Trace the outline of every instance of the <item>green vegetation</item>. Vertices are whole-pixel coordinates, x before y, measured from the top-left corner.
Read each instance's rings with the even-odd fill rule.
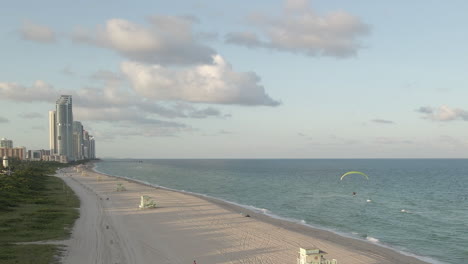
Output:
[[[29,242],[47,240],[60,240],[68,237],[73,223],[78,216],[79,200],[68,186],[59,178],[47,175],[55,174],[55,170],[63,166],[62,164],[50,162],[28,162],[12,161],[11,166],[14,172],[11,176],[0,175],[0,263],[29,263],[42,264],[54,262],[54,256],[59,254],[60,246],[51,245],[15,244],[19,242]]]

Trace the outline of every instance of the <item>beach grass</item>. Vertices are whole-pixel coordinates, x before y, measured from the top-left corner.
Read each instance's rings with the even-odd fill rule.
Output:
[[[29,263],[33,264],[44,264],[59,263],[58,261],[57,254],[58,246],[52,245],[14,245],[9,244],[0,246],[0,263],[5,264]]]
[[[0,263],[51,263],[55,255],[59,255],[60,247],[56,245],[16,244],[18,243],[51,240],[62,240],[69,236],[73,223],[78,217],[79,200],[68,186],[59,178],[46,175],[54,173],[60,165],[56,164],[39,163],[29,164],[18,164],[14,174],[10,176],[0,176]]]

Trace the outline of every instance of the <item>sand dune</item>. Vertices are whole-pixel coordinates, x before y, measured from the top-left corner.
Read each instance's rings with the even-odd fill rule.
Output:
[[[326,231],[309,228],[302,225],[271,218],[264,215],[248,211],[243,208],[216,200],[148,186],[142,184],[104,175],[89,171],[84,176],[68,168],[57,174],[74,190],[81,200],[80,217],[75,224],[71,239],[66,242],[68,249],[63,258],[63,263],[70,264],[98,263],[109,264],[121,263],[136,264],[153,263],[192,264],[195,259],[197,264],[228,263],[246,264],[250,263],[279,264],[296,263],[299,247],[311,248],[316,247],[328,252],[327,259],[337,259],[339,264],[382,263],[414,264],[425,263],[415,258],[403,255],[380,246],[353,239],[342,237]],[[158,207],[153,209],[138,209],[141,195],[149,195],[158,203]],[[120,183],[128,190],[118,192],[115,187]]]

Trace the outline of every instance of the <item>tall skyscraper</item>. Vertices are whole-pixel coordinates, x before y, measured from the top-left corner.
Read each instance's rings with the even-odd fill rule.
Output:
[[[61,97],[57,100],[56,105],[56,134],[57,146],[56,155],[62,155],[67,156],[68,160],[74,160],[73,141],[73,124],[72,101],[72,95],[61,95]]]
[[[57,149],[56,130],[56,112],[54,111],[49,111],[49,143],[50,155],[53,155],[57,153]]]
[[[89,141],[90,137],[88,131],[84,130],[83,133],[83,155],[85,159],[89,159],[90,157],[90,145]]]
[[[59,99],[56,102],[56,111],[49,111],[49,129],[50,155],[43,155],[44,160],[64,162],[63,163],[77,160],[88,159],[92,159],[96,158],[95,153],[95,145],[94,138],[88,132],[84,130],[81,122],[77,121],[73,121],[72,100],[72,95],[61,95]]]
[[[89,143],[89,149],[90,153],[89,156],[90,159],[94,159],[96,158],[95,151],[95,141],[93,136],[90,136]]]
[[[74,121],[73,124],[73,137],[74,155],[75,159],[80,160],[84,158],[83,151],[84,146],[83,129],[83,125],[78,121]]]

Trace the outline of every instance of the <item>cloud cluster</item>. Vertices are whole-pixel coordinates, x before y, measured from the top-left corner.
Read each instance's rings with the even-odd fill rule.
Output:
[[[132,60],[148,63],[152,63],[168,65],[181,65],[205,63],[210,63],[211,57],[215,52],[212,48],[202,43],[196,38],[192,32],[192,27],[196,20],[189,17],[163,16],[151,16],[147,26],[140,25],[124,19],[111,19],[96,29],[92,30],[81,28],[77,28],[73,34],[73,40],[77,42],[86,43],[102,47],[111,49]]]
[[[121,87],[114,82],[110,82],[112,85],[107,84],[100,88],[85,87],[78,90],[57,90],[51,85],[43,81],[36,81],[32,86],[25,86],[14,83],[0,83],[0,100],[6,100],[20,102],[45,102],[50,103],[52,109],[54,103],[60,94],[69,94],[73,96],[73,109],[76,120],[86,121],[107,122],[125,127],[126,128],[118,131],[135,130],[139,131],[144,127],[146,131],[153,131],[153,133],[143,133],[146,135],[169,135],[169,132],[178,132],[192,130],[192,128],[182,123],[178,122],[161,120],[161,118],[167,118],[171,119],[178,118],[182,119],[193,118],[199,119],[212,117],[219,118],[227,117],[218,109],[211,107],[197,107],[191,104],[181,102],[171,103],[163,102],[159,104],[138,95],[132,90],[128,90]],[[29,119],[42,117],[42,115],[35,113],[21,113],[20,117]],[[114,80],[116,75],[108,72],[104,74],[100,71],[92,75],[95,77],[102,76],[109,77]],[[1,119],[0,122],[8,122],[8,119]]]
[[[252,15],[250,18],[251,23],[260,34],[249,32],[232,32],[226,35],[226,43],[241,45],[251,48],[257,47],[304,54],[310,56],[317,56],[322,55],[340,57],[345,57],[355,55],[362,46],[359,42],[359,38],[369,34],[370,28],[367,24],[363,23],[359,18],[343,11],[337,11],[322,15],[315,13],[310,7],[308,1],[304,0],[287,0],[282,15],[277,17],[259,14]]]
[[[104,109],[106,114],[110,120],[120,116],[120,120],[125,120],[125,116],[133,112],[135,116],[156,115],[160,117],[173,119],[174,118],[195,118],[222,117],[221,111],[211,107],[202,108],[194,106],[190,104],[179,102],[174,103],[162,102],[157,103],[144,97],[140,96],[133,91],[110,85],[100,88],[83,88],[77,91],[69,91],[74,97],[74,101],[80,107],[95,111],[97,109]],[[86,115],[87,120],[106,120],[99,115]],[[120,109],[123,113],[116,113],[114,109]],[[135,118],[133,119],[143,121],[143,119]]]
[[[98,71],[89,77],[94,85],[75,90],[58,90],[43,81],[36,81],[31,87],[9,82],[0,82],[0,100],[8,100],[20,102],[44,102],[53,103],[61,93],[73,95],[75,117],[79,120],[100,122],[107,121],[122,126],[121,132],[131,134],[130,127],[145,127],[146,135],[166,135],[179,131],[189,131],[194,129],[179,122],[162,120],[160,119],[191,118],[197,119],[210,117],[225,118],[231,116],[222,113],[219,109],[203,104],[221,104],[277,106],[279,102],[268,95],[260,82],[260,77],[253,72],[241,72],[233,70],[232,66],[211,47],[202,42],[215,36],[206,32],[196,33],[193,29],[198,20],[193,17],[155,15],[149,18],[145,24],[138,24],[125,19],[113,18],[94,28],[77,27],[71,36],[73,41],[111,50],[128,59],[121,63],[119,73],[105,70]],[[55,42],[55,33],[47,27],[27,22],[22,26],[21,33],[24,39],[44,42]],[[76,76],[67,66],[61,72],[66,75]],[[24,114],[22,118],[34,118],[29,114]]]
[[[452,108],[445,105],[441,106],[437,108],[428,106],[425,106],[421,107],[415,111],[424,114],[423,118],[435,121],[446,121],[459,120],[468,121],[468,111],[462,109],[456,108]]]
[[[135,92],[149,101],[163,101],[197,103],[251,105],[278,106],[279,102],[271,98],[260,83],[260,77],[253,72],[240,72],[234,71],[231,65],[211,48],[201,42],[199,35],[193,32],[193,26],[198,20],[193,17],[164,16],[160,15],[150,17],[146,26],[138,24],[122,19],[111,19],[95,30],[77,29],[73,36],[75,41],[112,49],[130,60],[121,63],[121,73],[116,74],[111,72],[103,71],[96,73],[92,78],[96,80],[103,80],[107,82],[118,82],[124,79],[129,80]],[[218,111],[206,110],[191,113],[188,115],[196,118],[208,116],[219,115]],[[152,107],[145,103],[142,108]]]
[[[25,21],[22,25],[19,31],[20,35],[23,39],[37,42],[46,43],[51,43],[56,41],[56,36],[53,30],[46,26],[36,24],[30,21]]]
[[[121,64],[121,70],[131,82],[135,91],[141,95],[154,100],[177,100],[198,103],[234,104],[245,105],[260,105],[275,106],[280,103],[274,100],[266,94],[265,89],[257,83],[261,80],[255,73],[249,72],[235,72],[232,68],[221,56],[218,55],[213,57],[213,65],[201,65],[182,70],[174,70],[158,65],[149,65],[133,62],[125,62]]]
[[[10,82],[0,82],[0,98],[4,100],[8,100],[22,102],[31,102],[35,101],[44,102],[51,102],[57,99],[57,95],[60,91],[56,90],[53,86],[41,80],[36,80],[31,87],[24,86],[16,83]]]
[[[109,107],[98,109],[93,109],[81,107],[74,107],[74,113],[79,120],[91,120],[95,121],[116,122],[125,121],[122,123],[126,124],[141,125],[145,124],[150,125],[155,125],[159,127],[178,127],[176,128],[186,127],[185,125],[177,122],[160,120],[152,118],[147,115],[142,114],[141,112],[133,108],[127,108]]]

